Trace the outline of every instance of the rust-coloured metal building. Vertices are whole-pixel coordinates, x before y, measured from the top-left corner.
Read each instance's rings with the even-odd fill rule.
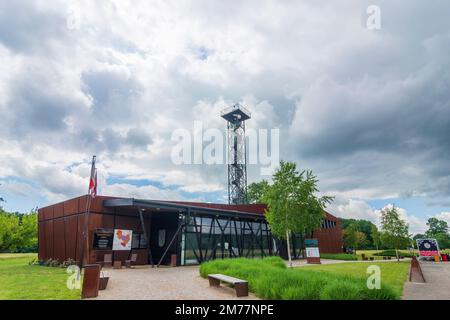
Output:
[[[83,232],[88,216],[88,249],[84,251],[84,263],[102,262],[105,254],[112,253],[114,262],[128,260],[133,252],[138,254],[137,264],[168,264],[176,260],[177,265],[197,264],[211,259],[233,257],[262,257],[272,255],[287,256],[285,242],[279,241],[272,236],[264,215],[266,205],[234,205],[169,201],[158,201],[98,196],[91,201],[89,216],[86,212],[88,196],[83,196],[39,209],[39,260],[54,259],[64,261],[70,258],[79,262],[83,251]],[[322,228],[313,232],[312,237],[318,239],[320,251],[326,253],[338,253],[343,251],[342,234],[339,219],[326,212]],[[132,251],[113,251],[108,237],[113,235],[115,229],[133,230],[132,242]],[[304,237],[299,235],[292,235],[292,253],[295,259],[303,257],[304,251]]]

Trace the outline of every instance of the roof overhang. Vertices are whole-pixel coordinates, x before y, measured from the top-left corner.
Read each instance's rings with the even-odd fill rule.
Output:
[[[143,200],[131,198],[116,198],[112,199],[107,199],[103,201],[103,206],[111,208],[125,208],[148,209],[155,211],[167,211],[177,213],[196,213],[210,215],[215,215],[230,216],[240,218],[260,219],[259,220],[265,219],[264,215],[234,210],[227,210],[215,208],[200,207],[198,206],[175,203],[164,201]]]

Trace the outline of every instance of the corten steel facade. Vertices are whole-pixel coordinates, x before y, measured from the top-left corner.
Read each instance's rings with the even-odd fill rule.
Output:
[[[98,196],[92,200],[88,222],[88,249],[83,258],[84,263],[102,262],[105,254],[112,253],[114,261],[130,259],[131,251],[100,250],[93,248],[95,235],[101,231],[119,229],[133,230],[133,244],[132,253],[138,253],[138,264],[169,264],[175,255],[177,265],[195,264],[212,259],[234,257],[261,257],[273,255],[287,256],[285,242],[273,239],[264,216],[265,205],[234,205],[165,201],[156,201]],[[69,259],[80,261],[82,252],[83,240],[82,234],[85,224],[87,195],[39,209],[39,259],[44,260],[52,258],[61,261]],[[327,213],[322,228],[314,232],[310,236],[318,239],[320,251],[326,253],[342,253],[342,235],[339,219]],[[303,236],[292,236],[292,253],[295,258],[302,258],[304,246]]]

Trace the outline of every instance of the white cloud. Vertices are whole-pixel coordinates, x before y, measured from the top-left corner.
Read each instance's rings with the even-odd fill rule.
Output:
[[[333,203],[327,210],[331,213],[341,218],[345,218],[350,219],[350,218],[357,219],[361,219],[368,220],[378,225],[379,223],[379,214],[369,206],[366,202],[361,200],[349,199],[338,197]]]
[[[152,186],[144,186],[140,187],[128,184],[113,184],[102,187],[103,193],[111,196],[122,197],[131,197],[141,199],[164,200],[184,200],[184,197],[179,194],[178,192],[170,190],[162,190],[156,187]]]
[[[372,222],[379,228],[381,228],[380,218],[381,220],[381,210],[392,208],[392,204],[388,204],[380,209],[375,209],[368,205],[368,203],[362,200],[348,199],[338,196],[328,209],[326,210],[335,215],[341,218],[365,219]],[[423,233],[427,230],[425,218],[416,216],[408,213],[406,209],[400,207],[396,207],[399,213],[400,218],[406,221],[409,226],[409,232],[413,234]],[[445,215],[445,213],[440,215]]]
[[[427,229],[426,224],[426,222],[424,218],[420,218],[414,215],[409,214],[406,209],[399,207],[395,206],[398,212],[401,219],[405,221],[409,226],[409,233],[416,234],[420,233],[424,233]],[[389,204],[384,207],[381,209],[389,209],[393,207],[393,204]],[[377,214],[380,215],[380,210],[376,210]]]
[[[450,225],[450,212],[442,212],[438,214],[437,213],[436,218],[437,218],[441,220],[447,221],[446,222]]]

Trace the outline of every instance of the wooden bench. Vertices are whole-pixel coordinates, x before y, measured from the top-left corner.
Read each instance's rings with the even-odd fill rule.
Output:
[[[220,286],[220,283],[223,282],[234,285],[237,297],[241,297],[248,296],[248,283],[247,281],[228,276],[221,274],[209,274],[208,277],[210,286],[214,286],[216,287]]]

